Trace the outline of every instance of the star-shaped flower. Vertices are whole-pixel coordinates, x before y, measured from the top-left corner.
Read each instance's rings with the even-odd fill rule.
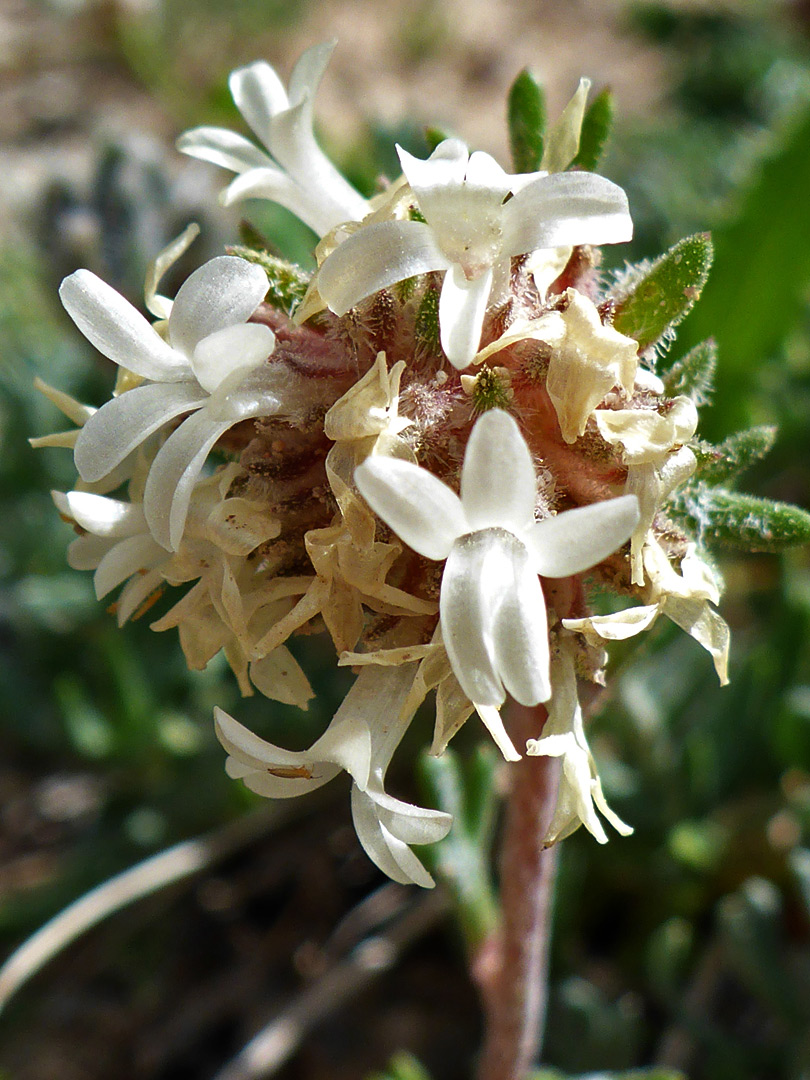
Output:
[[[593,757],[586,739],[581,708],[578,702],[574,658],[570,643],[564,641],[552,664],[553,694],[541,738],[527,742],[527,755],[559,757],[562,762],[560,788],[555,812],[544,839],[547,846],[567,837],[583,824],[600,843],[606,843],[608,838],[596,812],[597,808],[621,835],[630,835],[634,830],[621,820],[607,804]]]
[[[583,172],[506,174],[488,153],[470,153],[463,142],[451,138],[441,143],[426,161],[398,149],[401,164],[424,220],[384,221],[359,229],[325,259],[317,275],[318,292],[336,314],[342,315],[366,296],[404,279],[433,271],[445,271],[439,307],[441,342],[448,359],[460,370],[468,366],[478,349],[484,317],[496,276],[508,273],[509,257],[540,249],[566,245],[615,243],[630,239],[633,229],[623,189],[597,175]]]
[[[345,769],[352,777],[352,814],[358,838],[372,861],[395,881],[433,887],[433,880],[409,845],[432,843],[445,837],[453,821],[447,813],[412,805],[388,795],[383,788],[387,767],[414,714],[401,711],[414,676],[415,663],[396,668],[364,667],[324,734],[307,751],[293,752],[277,747],[255,735],[219,708],[214,711],[217,736],[229,755],[226,765],[227,773],[261,795],[279,798],[290,797],[317,789]]]
[[[355,471],[356,486],[372,508],[410,547],[427,558],[447,560],[442,577],[440,611],[443,638],[451,666],[465,694],[478,706],[499,707],[509,692],[521,704],[532,706],[550,698],[549,655],[546,607],[538,575],[565,578],[597,564],[628,539],[639,517],[636,497],[624,496],[535,521],[537,482],[532,457],[515,421],[504,411],[492,410],[478,419],[468,443],[461,475],[461,497],[427,470],[408,462],[375,455]]]
[[[277,412],[279,399],[271,386],[271,373],[260,371],[275,345],[275,336],[268,327],[246,322],[266,295],[267,279],[262,268],[231,256],[218,257],[203,265],[180,288],[166,323],[166,341],[130,303],[92,273],[81,269],[64,280],[59,293],[67,312],[91,344],[125,370],[148,381],[120,394],[86,419],[75,443],[75,464],[84,482],[95,483],[113,471],[130,453],[176,417],[192,413],[167,439],[153,461],[144,490],[143,511],[153,536],[165,549],[176,550],[181,540],[192,490],[213,445],[227,429],[245,418]]]
[[[343,222],[362,219],[368,211],[369,204],[339,173],[318,147],[313,134],[313,99],[336,43],[332,41],[311,48],[302,55],[292,72],[288,92],[271,66],[265,62],[257,62],[235,71],[230,75],[229,84],[234,101],[247,122],[269,153],[259,149],[247,139],[226,129],[205,126],[186,132],[178,139],[177,148],[189,155],[229,169],[239,174],[223,193],[222,200],[225,206],[246,198],[265,198],[277,202],[291,211],[321,236]]]

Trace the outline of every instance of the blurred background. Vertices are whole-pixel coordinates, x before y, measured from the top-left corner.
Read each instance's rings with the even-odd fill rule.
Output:
[[[85,910],[91,928],[62,949],[55,946],[83,924],[80,910],[42,948],[57,955],[17,993],[0,1018],[0,1075],[6,1080],[247,1080],[251,1077],[454,1080],[469,1076],[480,1037],[477,1003],[448,901],[384,882],[355,844],[344,787],[279,808],[262,806],[226,776],[210,720],[216,702],[277,743],[303,748],[323,728],[345,689],[316,641],[295,645],[319,693],[306,715],[260,700],[242,701],[223,663],[189,675],[173,633],[154,634],[145,620],[118,631],[84,575],[64,564],[71,530],[59,520],[47,491],[73,487],[74,472],[68,451],[29,449],[26,438],[66,427],[54,406],[31,388],[36,375],[94,405],[106,400],[114,373],[85,343],[57,304],[57,283],[80,265],[90,268],[138,304],[149,259],[192,219],[203,225],[181,274],[238,239],[242,219],[306,266],[313,238],[284,211],[249,204],[226,214],[215,201],[226,174],[175,154],[174,137],[199,122],[243,128],[227,92],[227,72],[242,63],[266,57],[285,78],[303,48],[334,36],[340,40],[317,101],[320,140],[360,189],[395,171],[394,142],[424,154],[426,124],[460,136],[508,164],[504,101],[513,78],[527,64],[544,79],[554,117],[584,73],[616,94],[618,121],[603,172],[627,189],[637,231],[631,247],[608,252],[614,262],[656,255],[688,232],[712,229],[718,258],[701,302],[682,327],[673,357],[713,333],[721,350],[717,390],[699,433],[714,440],[751,423],[778,423],[776,448],[743,482],[749,491],[810,507],[810,5],[802,0],[671,0],[665,3],[528,0],[230,0],[0,0],[0,953],[4,957],[80,895],[103,886]],[[612,698],[590,731],[611,804],[637,831],[602,848],[584,833],[564,842],[556,905],[545,1079],[589,1074],[705,1080],[807,1080],[810,1076],[810,564],[807,550],[785,555],[718,553],[727,588],[722,610],[733,630],[732,685],[720,691],[708,656],[675,629],[612,656]],[[498,774],[461,738],[456,756],[472,787],[499,784]],[[395,790],[416,795],[410,760],[428,731],[428,719],[405,754]],[[141,878],[102,884],[153,855]],[[241,1050],[264,1028],[266,1040],[251,1056]],[[272,1021],[290,1019],[286,1044]]]

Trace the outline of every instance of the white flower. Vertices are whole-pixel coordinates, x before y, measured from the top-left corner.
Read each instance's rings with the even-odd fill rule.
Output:
[[[363,219],[369,208],[367,201],[343,178],[318,147],[313,134],[313,99],[336,42],[332,41],[311,48],[302,55],[292,72],[288,93],[273,68],[265,62],[257,62],[233,72],[229,84],[234,101],[245,119],[269,154],[259,149],[247,139],[226,129],[202,126],[183,134],[176,145],[183,152],[240,174],[223,193],[222,200],[225,205],[247,198],[266,198],[283,205],[321,236],[343,222]]]
[[[582,172],[508,175],[489,155],[478,151],[471,155],[462,141],[452,138],[441,143],[427,160],[416,159],[399,148],[400,163],[425,220],[385,221],[359,229],[325,259],[317,275],[318,292],[336,314],[342,315],[366,296],[411,276],[434,271],[446,271],[438,309],[442,347],[449,360],[460,370],[468,366],[478,349],[484,317],[496,274],[506,274],[510,256],[563,245],[616,243],[630,239],[633,230],[625,194],[619,187],[598,175]]]
[[[544,839],[545,844],[549,845],[565,838],[583,824],[600,843],[606,843],[608,838],[596,813],[596,807],[622,836],[634,832],[607,805],[595,764],[584,733],[582,712],[578,700],[573,652],[569,642],[562,642],[560,652],[551,663],[553,692],[541,738],[527,741],[526,755],[560,757],[562,761],[560,788],[555,812]]]
[[[436,842],[446,835],[453,821],[448,813],[421,808],[389,796],[383,786],[387,767],[414,714],[401,711],[414,675],[414,663],[395,668],[364,667],[326,731],[307,752],[286,751],[256,736],[219,708],[215,709],[215,724],[218,738],[230,755],[226,763],[227,773],[261,795],[282,798],[298,795],[319,788],[344,769],[352,775],[352,814],[359,840],[372,861],[395,881],[431,887],[434,881],[409,846]]]
[[[697,410],[693,401],[685,396],[677,396],[669,403],[666,411],[636,409],[616,410],[595,410],[594,417],[600,434],[609,444],[619,446],[628,469],[626,493],[638,495],[640,510],[640,518],[631,540],[631,582],[644,585],[643,548],[655,517],[668,495],[689,478],[696,466],[695,454],[685,445],[694,435],[698,420]]]
[[[370,457],[355,473],[357,486],[372,508],[411,548],[429,559],[447,559],[442,578],[440,612],[443,639],[451,665],[462,689],[476,706],[499,707],[508,692],[523,705],[534,705],[550,697],[548,632],[545,603],[538,575],[564,578],[597,564],[629,538],[638,518],[637,500],[631,495],[572,510],[535,522],[537,483],[532,457],[515,421],[507,413],[494,409],[478,419],[468,442],[461,477],[461,498],[429,471],[405,461],[381,457]]]
[[[273,350],[276,338],[268,327],[247,322],[265,296],[268,281],[262,268],[231,256],[218,257],[197,269],[180,288],[166,323],[166,341],[130,303],[88,270],[78,270],[63,281],[59,294],[67,311],[89,342],[121,367],[149,382],[122,393],[86,419],[75,443],[75,464],[84,482],[95,482],[108,475],[137,447],[179,415],[193,413],[170,435],[155,457],[145,486],[143,508],[152,535],[165,549],[176,550],[182,536],[191,492],[210,451],[222,434],[241,420],[278,411],[278,397],[270,390],[268,374],[259,370]]]
[[[118,625],[122,626],[163,582],[161,568],[170,557],[169,553],[152,538],[140,504],[111,498],[95,493],[81,491],[61,492],[52,490],[51,495],[60,513],[86,531],[71,543],[68,549],[68,563],[74,570],[95,570],[93,582],[96,596],[99,600],[126,581],[116,607]]]

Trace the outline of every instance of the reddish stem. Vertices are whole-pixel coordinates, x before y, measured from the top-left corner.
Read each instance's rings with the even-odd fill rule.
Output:
[[[497,933],[483,945],[475,961],[474,972],[483,996],[486,1023],[486,1033],[477,1080],[523,1080],[539,1054],[547,1000],[547,973],[554,876],[556,865],[556,847],[544,849],[542,841],[556,804],[559,764],[556,758],[526,756],[512,767],[512,787],[507,803],[501,863],[501,891],[502,923]],[[539,736],[547,715],[544,706],[528,708],[513,703],[509,715],[509,731],[517,746]]]

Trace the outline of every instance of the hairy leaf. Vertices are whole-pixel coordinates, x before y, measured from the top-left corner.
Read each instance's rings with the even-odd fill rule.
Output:
[[[663,376],[665,391],[669,396],[687,395],[698,405],[706,404],[711,396],[717,360],[717,347],[713,339],[708,339],[696,346],[675,362]]]
[[[718,445],[702,444],[693,448],[698,458],[698,466],[694,476],[710,485],[716,485],[728,481],[766,456],[772,448],[777,434],[777,427],[769,425],[762,425],[734,434]]]
[[[508,101],[508,123],[510,143],[515,173],[538,171],[543,156],[546,116],[545,95],[541,86],[529,69],[525,68],[517,77],[510,91]]]
[[[618,331],[637,340],[642,351],[665,338],[690,310],[698,298],[707,279],[712,260],[713,250],[710,235],[702,232],[681,240],[648,267],[643,269],[641,278],[626,295],[613,295],[617,303],[614,326]]]
[[[701,542],[752,551],[780,551],[788,547],[810,541],[810,513],[792,505],[754,496],[709,487],[704,484],[698,484],[678,493],[669,510],[694,530]]]
[[[606,87],[594,99],[588,107],[584,116],[581,130],[579,150],[570,166],[588,171],[595,171],[601,159],[612,129],[614,114],[614,99],[611,91]]]

